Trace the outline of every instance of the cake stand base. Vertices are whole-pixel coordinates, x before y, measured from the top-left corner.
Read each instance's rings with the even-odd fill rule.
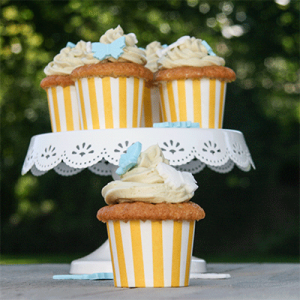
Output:
[[[105,273],[113,273],[110,254],[109,243],[107,239],[100,247],[90,254],[84,257],[75,260],[71,262],[70,270],[70,274],[89,274],[102,272]],[[193,256],[191,263],[190,278],[193,278],[196,274],[203,273],[207,272],[205,260],[198,258]]]

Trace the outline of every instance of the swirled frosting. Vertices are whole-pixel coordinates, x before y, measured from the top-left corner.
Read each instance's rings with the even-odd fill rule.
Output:
[[[187,201],[193,197],[195,190],[197,186],[193,177],[190,173],[178,171],[169,165],[169,161],[164,158],[162,151],[157,144],[150,147],[145,151],[140,154],[137,164],[134,168],[122,175],[121,180],[112,181],[102,189],[102,194],[107,204],[114,204],[118,203],[140,201],[152,203],[177,203]]]
[[[194,37],[189,37],[174,47],[171,45],[164,50],[166,51],[158,61],[159,68],[166,68],[166,69],[183,66],[194,66],[196,67],[211,66],[215,65],[220,66],[225,66],[225,60],[221,57],[209,55],[206,47],[202,44],[202,40]]]
[[[153,72],[156,72],[158,69],[158,61],[159,57],[157,53],[158,50],[162,50],[163,48],[163,47],[160,42],[154,41],[146,46],[146,48],[145,53],[146,51],[147,64],[144,66],[149,69]]]
[[[81,40],[76,45],[74,48],[68,46],[62,49],[59,54],[55,56],[53,61],[51,62],[45,67],[44,72],[47,76],[54,75],[68,75],[76,68],[88,63],[93,63],[100,62],[94,58],[92,53],[86,53],[86,45],[87,43]]]
[[[118,59],[116,59],[112,57],[107,58],[108,61],[113,62],[117,62],[115,61],[122,62],[131,62],[143,65],[145,65],[147,61],[145,55],[145,50],[141,49],[136,46],[137,42],[138,42],[136,37],[135,34],[131,33],[124,35],[124,31],[119,24],[115,29],[110,29],[106,31],[104,35],[102,35],[100,39],[100,43],[109,44],[116,40],[117,39],[123,36],[125,36],[125,41],[126,45],[123,49],[124,52],[122,53]]]

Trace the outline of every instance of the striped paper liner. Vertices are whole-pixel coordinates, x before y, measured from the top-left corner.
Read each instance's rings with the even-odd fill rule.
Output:
[[[47,88],[47,92],[48,104],[50,116],[52,132],[60,132],[67,131],[80,130],[81,128],[79,117],[79,113],[77,95],[76,90],[74,85],[65,87],[59,86]]]
[[[80,115],[83,130],[98,129],[121,128],[131,128],[140,127],[142,107],[144,83],[144,79],[141,79],[133,77],[128,78],[124,77],[115,78],[111,77],[106,77],[102,78],[98,77],[91,77],[87,78],[80,78],[76,80],[75,85],[79,97]]]
[[[185,121],[198,122],[201,128],[222,128],[225,102],[226,82],[213,79],[201,78],[203,79],[197,79],[177,80],[166,82],[162,82],[160,89],[161,100],[162,108],[163,120],[168,122]]]
[[[159,87],[155,86],[156,87],[150,87],[152,88],[145,87],[143,97],[143,106],[142,115],[141,126],[144,127],[153,127],[153,123],[156,123],[163,122],[161,110],[161,105]]]
[[[107,222],[107,228],[110,246],[114,277],[114,283],[116,287],[173,287],[188,286],[189,282],[190,270],[194,236],[195,221],[176,221],[172,220],[156,221],[150,221],[132,220],[127,222],[119,221],[111,221]]]

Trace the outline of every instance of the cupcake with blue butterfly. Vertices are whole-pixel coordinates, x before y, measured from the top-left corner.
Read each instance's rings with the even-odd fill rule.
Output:
[[[122,154],[119,161],[119,167],[115,172],[121,178],[108,183],[102,190],[102,195],[107,205],[98,210],[97,217],[99,221],[106,223],[110,247],[115,287],[180,287],[189,285],[191,259],[192,255],[195,223],[205,217],[205,212],[199,205],[191,201],[197,188],[196,181],[191,173],[178,171],[171,166],[158,145],[153,145],[142,152],[142,143],[136,142],[127,149],[126,153]]]
[[[188,36],[183,36],[175,42],[167,47],[157,52],[159,57],[158,62],[158,70],[154,75],[155,81],[160,87],[160,91],[163,121],[168,122],[188,121],[200,123],[200,128],[222,128],[223,124],[223,117],[225,102],[226,85],[230,82],[234,81],[236,76],[234,71],[229,68],[225,67],[225,60],[215,54],[209,44],[204,40]]]
[[[125,34],[122,28],[119,26],[114,29],[110,29],[101,37],[99,42],[92,43],[88,41],[86,49],[86,55],[82,60],[84,65],[79,67],[72,71],[71,76],[74,81],[79,100],[80,114],[82,129],[86,130],[97,129],[123,128],[131,128],[140,127],[141,123],[142,103],[144,86],[153,80],[153,73],[145,67],[146,62],[145,51],[137,46],[137,39],[134,33]]]

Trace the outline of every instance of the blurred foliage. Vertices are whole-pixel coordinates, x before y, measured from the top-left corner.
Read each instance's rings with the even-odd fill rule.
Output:
[[[236,129],[243,132],[257,169],[246,174],[236,168],[228,174],[218,174],[206,169],[195,176],[199,184],[194,200],[205,209],[207,217],[197,224],[194,254],[203,257],[208,254],[241,254],[297,256],[299,252],[299,97],[300,90],[299,45],[299,2],[286,0],[266,1],[215,1],[183,0],[151,1],[97,1],[93,0],[39,1],[19,1],[1,0],[1,91],[0,95],[1,117],[1,253],[69,252],[74,253],[92,251],[107,239],[105,226],[95,219],[96,211],[105,204],[99,192],[111,178],[97,176],[86,170],[73,177],[62,177],[52,171],[38,178],[30,174],[20,175],[21,170],[31,136],[51,131],[45,92],[38,86],[44,76],[43,69],[68,41],[97,41],[105,31],[120,24],[126,33],[135,32],[139,41],[138,46],[143,47],[154,40],[168,45],[185,34],[206,40],[219,55],[225,58],[227,66],[235,70],[238,79],[228,85],[226,101],[224,128]]]

